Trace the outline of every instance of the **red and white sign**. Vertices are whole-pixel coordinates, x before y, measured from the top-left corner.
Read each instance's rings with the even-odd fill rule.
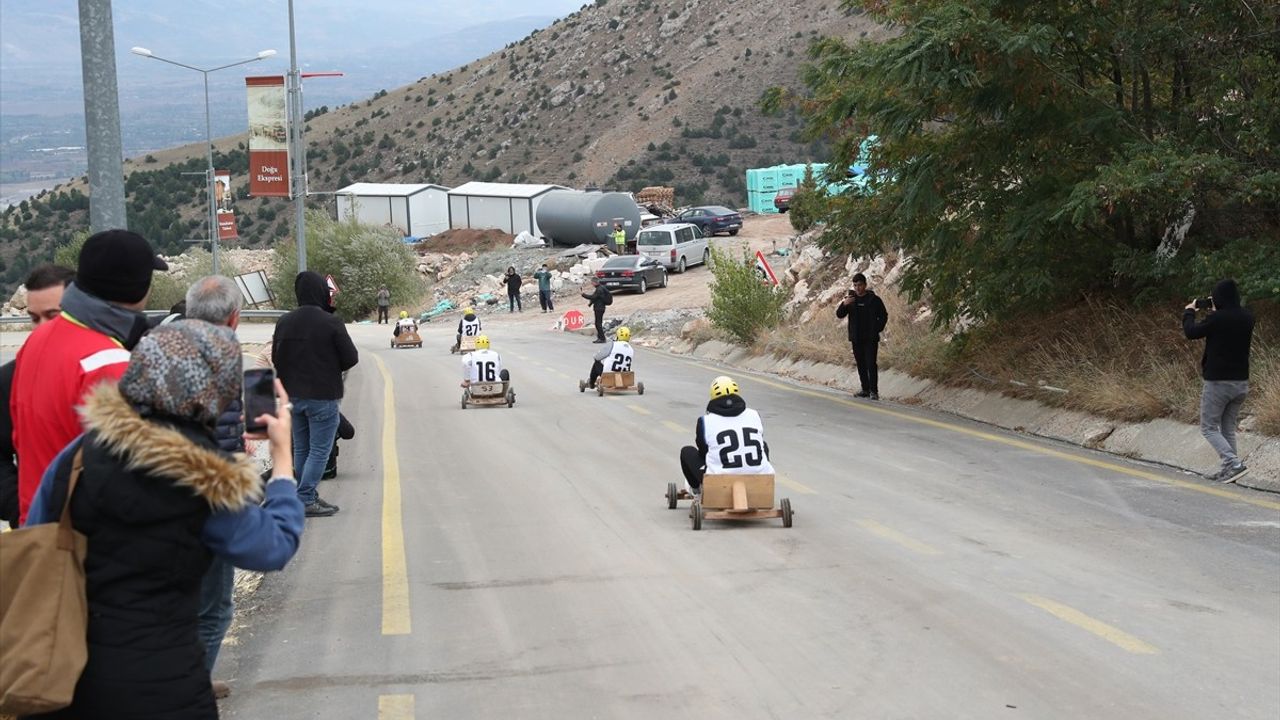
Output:
[[[334,278],[331,274],[325,276],[326,283],[328,287],[330,299],[331,300],[340,292],[339,288]]]
[[[775,275],[761,251],[757,251],[755,261],[755,270],[762,282],[768,284],[776,286],[779,283]]]
[[[229,170],[215,170],[214,181],[215,203],[219,240],[232,240],[239,236],[232,204],[233,194],[231,188]]]
[[[562,326],[565,331],[575,331],[584,327],[586,322],[583,313],[575,309],[565,313],[562,318]]]
[[[250,195],[257,197],[291,197],[289,168],[288,129],[286,106],[285,76],[271,76],[246,77],[249,125],[249,171]]]

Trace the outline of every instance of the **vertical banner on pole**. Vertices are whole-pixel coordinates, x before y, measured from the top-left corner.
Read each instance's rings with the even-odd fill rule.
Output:
[[[215,202],[219,240],[231,240],[238,238],[238,231],[232,203],[232,195],[229,171],[225,170],[215,170],[214,176]]]
[[[290,197],[290,180],[285,83],[285,76],[246,77],[249,124],[249,169],[250,195],[257,197]]]

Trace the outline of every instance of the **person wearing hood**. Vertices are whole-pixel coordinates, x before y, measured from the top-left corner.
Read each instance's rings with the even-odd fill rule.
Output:
[[[87,238],[79,255],[76,279],[63,290],[60,315],[37,326],[17,354],[10,403],[15,453],[22,459],[18,467],[18,493],[20,522],[24,521],[42,474],[59,451],[81,433],[81,420],[76,409],[97,383],[120,378],[128,364],[130,351],[150,327],[143,312],[151,287],[152,273],[169,269],[145,238],[126,230],[106,230]]]
[[[452,350],[456,351],[460,349],[462,336],[473,337],[478,337],[482,332],[482,324],[476,315],[473,308],[468,307],[463,310],[463,315],[458,324],[455,345]]]
[[[1203,383],[1200,407],[1201,433],[1220,457],[1220,469],[1208,478],[1217,482],[1233,483],[1248,471],[1238,455],[1236,433],[1239,412],[1248,392],[1249,358],[1254,319],[1252,313],[1242,306],[1239,290],[1234,280],[1225,278],[1216,284],[1209,299],[1194,300],[1185,307],[1182,318],[1183,331],[1188,340],[1206,339],[1201,362]],[[1198,309],[1209,310],[1203,321],[1195,322]]]
[[[761,418],[755,410],[748,408],[737,383],[731,377],[719,376],[711,383],[709,401],[704,415],[697,420],[695,431],[695,446],[682,446],[679,456],[680,464],[690,492],[700,496],[703,477],[707,474],[773,474],[774,470],[770,461],[768,445],[765,441]]]
[[[515,270],[514,266],[509,266],[503,278],[503,282],[506,287],[509,305],[509,312],[513,313],[517,311],[522,312],[522,308],[520,294],[520,287],[522,283],[522,279],[519,273]]]
[[[859,376],[861,390],[855,396],[879,400],[877,359],[880,336],[887,324],[888,316],[884,303],[876,294],[867,288],[867,279],[863,273],[856,273],[852,279],[852,289],[848,291],[836,308],[836,318],[841,319],[848,318],[847,330]]]
[[[68,708],[35,717],[86,720],[161,718],[212,719],[218,716],[203,644],[197,640],[201,580],[215,554],[234,565],[257,571],[281,570],[297,551],[303,529],[303,511],[292,479],[288,397],[277,382],[277,413],[256,418],[266,426],[277,475],[264,486],[254,462],[243,454],[231,455],[219,450],[214,429],[220,412],[239,396],[243,378],[239,343],[233,330],[197,320],[182,320],[156,329],[138,343],[119,383],[101,383],[91,390],[81,409],[87,432],[62,450],[46,472],[30,514],[29,523],[57,522],[69,495],[71,527],[86,536],[85,593],[88,604],[87,660]]]
[[[339,423],[339,401],[343,396],[342,373],[358,363],[358,352],[341,320],[333,314],[329,290],[324,277],[314,272],[304,270],[295,278],[295,291],[298,307],[285,315],[277,322],[272,340],[272,358],[277,375],[292,398],[293,410],[293,466],[298,478],[298,497],[303,503],[308,517],[332,516],[340,509],[319,497],[318,485],[333,446]]]

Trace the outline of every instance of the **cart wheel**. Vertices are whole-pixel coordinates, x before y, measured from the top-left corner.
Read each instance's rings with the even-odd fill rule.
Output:
[[[464,390],[461,400],[461,408],[465,410],[468,404],[468,397],[466,392]]]
[[[395,341],[393,340],[391,341],[390,342],[390,348],[393,349],[395,348]]]
[[[703,512],[700,501],[695,501],[691,508],[691,523],[693,531],[697,531],[701,530],[703,517]]]
[[[645,390],[645,386],[644,386],[643,382],[641,382],[637,384],[637,391],[639,395],[643,395]]]
[[[513,407],[515,400],[515,395],[513,391],[509,391],[507,395],[507,404],[509,408]]]
[[[666,495],[669,509],[676,509],[678,500],[678,491],[676,483],[668,483]]]
[[[588,382],[581,380],[579,382],[579,387],[580,393],[585,391]]]
[[[598,396],[603,397],[605,393],[604,386],[602,382],[598,381],[596,386]]]
[[[783,498],[780,502],[783,528],[792,528],[792,511],[790,502],[788,498]]]

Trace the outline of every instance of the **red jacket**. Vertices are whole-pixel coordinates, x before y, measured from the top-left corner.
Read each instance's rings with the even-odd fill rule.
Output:
[[[131,353],[109,336],[81,325],[64,314],[43,324],[32,333],[18,353],[10,401],[14,446],[18,459],[18,488],[20,521],[25,522],[29,507],[45,470],[60,450],[83,432],[77,410],[92,387],[103,381],[116,381],[125,373]]]

